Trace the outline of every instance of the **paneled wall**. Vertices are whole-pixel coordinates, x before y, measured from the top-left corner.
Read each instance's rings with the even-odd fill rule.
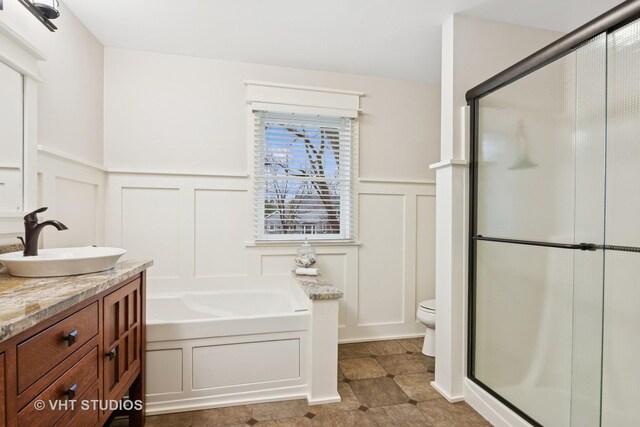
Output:
[[[153,258],[156,264],[149,271],[149,293],[204,289],[222,283],[251,281],[286,280],[292,269],[297,245],[276,244],[266,245],[252,243],[250,188],[251,183],[248,177],[226,177],[207,175],[157,174],[120,171],[108,175],[106,244],[127,248],[127,258]],[[362,180],[359,184],[359,241],[353,244],[315,245],[319,256],[318,266],[324,276],[346,293],[339,310],[340,339],[344,341],[382,337],[415,335],[423,332],[423,326],[415,321],[415,313],[418,301],[434,297],[435,221],[435,184],[428,182],[391,182]]]
[[[106,203],[106,244],[127,248],[129,258],[153,258],[155,263],[149,272],[149,292],[167,292],[254,281],[286,280],[294,266],[293,260],[298,244],[254,244],[250,146],[248,136],[246,81],[270,82],[363,92],[359,122],[358,242],[351,244],[315,245],[319,255],[318,265],[323,275],[346,293],[340,307],[341,341],[419,335],[425,328],[414,318],[418,302],[435,296],[435,195],[434,174],[427,166],[439,159],[440,85],[390,79],[105,48],[105,82],[105,162],[109,172]]]
[[[55,219],[61,221],[67,226],[69,230],[59,231],[52,227],[47,227],[42,231],[41,244],[45,247],[66,247],[94,245],[104,245],[105,192],[106,176],[105,169],[101,166],[45,146],[40,146],[38,152],[38,206],[46,206],[50,209],[40,217],[44,219]]]

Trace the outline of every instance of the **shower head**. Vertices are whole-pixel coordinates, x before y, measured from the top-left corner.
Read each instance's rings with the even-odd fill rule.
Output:
[[[526,169],[531,168],[539,166],[531,160],[528,155],[527,151],[526,140],[524,134],[524,125],[521,119],[518,124],[518,129],[516,135],[519,143],[520,153],[518,157],[514,163],[509,167],[509,170],[515,170]]]
[[[532,161],[526,153],[524,153],[507,169],[511,170],[515,170],[531,168],[539,166],[534,162]]]

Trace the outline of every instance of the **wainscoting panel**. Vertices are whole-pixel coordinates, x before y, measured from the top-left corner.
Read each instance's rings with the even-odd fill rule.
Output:
[[[71,156],[66,156],[61,153],[52,152],[40,146],[38,153],[38,192],[37,199],[39,206],[45,206],[49,208],[40,218],[45,219],[55,219],[61,221],[67,226],[68,230],[58,231],[51,227],[47,227],[43,230],[42,237],[43,247],[62,247],[96,245],[104,245],[105,202],[104,198],[106,179],[105,170],[98,165],[86,162],[80,162]]]
[[[47,230],[49,234],[48,243],[54,247],[66,247],[81,246],[89,244],[97,244],[100,238],[98,235],[99,231],[97,223],[98,209],[102,204],[98,202],[98,185],[69,179],[61,177],[55,177],[56,211],[57,218],[67,226],[73,233],[57,232],[53,229]]]
[[[128,250],[127,258],[153,258],[155,263],[150,272],[149,293],[196,290],[245,282],[257,283],[276,280],[289,280],[298,243],[257,244],[252,241],[253,208],[251,204],[251,178],[243,176],[192,175],[185,173],[116,170],[108,174],[106,239],[108,245],[121,246]],[[314,243],[319,259],[317,266],[325,278],[344,291],[339,310],[340,340],[344,342],[383,338],[414,336],[423,333],[424,328],[415,318],[415,309],[421,298],[432,297],[434,293],[435,227],[435,185],[430,182],[395,182],[366,180],[359,184],[359,241],[346,244]]]
[[[379,194],[360,194],[359,203],[359,234],[363,244],[360,250],[359,259],[359,288],[358,325],[395,324],[404,322],[404,260],[405,254],[404,241],[405,237],[404,226],[405,195]]]
[[[246,276],[247,266],[245,242],[248,240],[246,222],[243,217],[250,211],[248,192],[235,190],[207,190],[195,189],[195,277],[233,276]]]
[[[416,305],[413,307],[416,312],[420,302],[426,300],[435,298],[435,252],[436,248],[435,243],[435,217],[436,201],[435,197],[419,195],[416,200],[416,273]]]
[[[260,257],[260,272],[261,276],[280,276],[285,277],[295,268],[295,264],[292,262],[296,252],[292,251],[285,254],[262,254]]]
[[[126,187],[121,189],[122,217],[122,246],[128,250],[127,257],[132,259],[151,258],[155,261],[154,267],[150,270],[149,277],[179,278],[180,274],[180,237],[181,231],[179,219],[180,201],[180,190],[176,188],[144,188]]]

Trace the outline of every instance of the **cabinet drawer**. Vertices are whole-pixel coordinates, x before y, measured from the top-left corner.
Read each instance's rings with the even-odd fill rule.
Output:
[[[61,403],[68,402],[68,390],[73,388],[75,392],[74,400],[85,393],[93,386],[94,388],[98,377],[98,350],[97,347],[92,350],[40,394],[35,399],[19,412],[18,417],[18,426],[30,427],[51,426],[55,424],[68,410],[72,409],[69,403],[66,407],[52,407],[50,403]],[[36,410],[35,401],[43,401],[45,405],[43,410]]]
[[[29,339],[18,345],[17,350],[17,381],[19,394],[23,392],[44,374],[50,370],[92,338],[98,334],[98,304],[97,302],[71,315]]]
[[[97,426],[99,419],[99,391],[97,387],[97,383],[95,383],[78,401],[74,409],[68,412],[56,423],[54,427],[60,427],[64,426],[75,427],[88,427]],[[85,407],[83,407],[83,401],[85,401]]]

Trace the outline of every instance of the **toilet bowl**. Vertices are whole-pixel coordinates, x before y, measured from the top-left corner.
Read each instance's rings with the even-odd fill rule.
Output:
[[[435,357],[435,335],[436,313],[435,299],[427,300],[421,302],[417,311],[417,317],[420,322],[426,325],[426,331],[423,346],[422,353],[428,356]]]

